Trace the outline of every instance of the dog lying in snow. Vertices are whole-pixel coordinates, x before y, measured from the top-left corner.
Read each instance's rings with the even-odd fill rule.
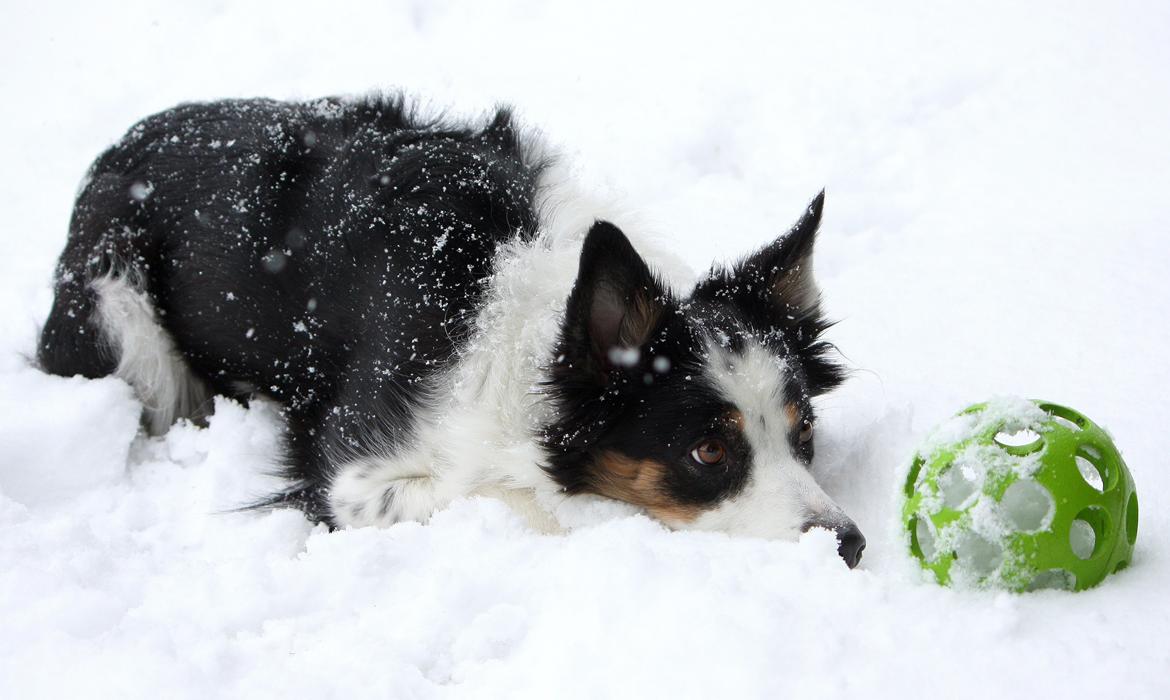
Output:
[[[57,375],[120,376],[136,389],[153,432],[201,412],[212,392],[241,398],[260,394],[279,402],[288,425],[284,461],[289,487],[264,504],[293,504],[332,526],[385,525],[407,519],[424,520],[455,497],[487,492],[547,513],[562,500],[588,493],[628,502],[669,526],[792,539],[813,525],[837,531],[840,555],[854,567],[865,545],[860,531],[817,485],[807,469],[815,453],[812,398],[839,385],[844,372],[830,360],[810,260],[824,198],[818,195],[789,232],[731,268],[714,268],[690,288],[669,284],[655,272],[653,252],[570,184],[536,138],[524,135],[503,108],[482,124],[455,124],[418,116],[397,96],[301,103],[249,100],[183,105],[143,120],[93,164],[78,199],[56,275],[55,301],[37,347],[41,367]]]

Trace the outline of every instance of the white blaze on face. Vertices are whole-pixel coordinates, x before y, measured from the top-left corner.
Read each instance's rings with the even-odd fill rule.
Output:
[[[844,513],[823,491],[791,448],[789,438],[793,425],[784,401],[784,384],[790,370],[784,361],[757,343],[748,341],[742,354],[733,353],[715,342],[710,343],[708,364],[704,376],[723,397],[742,413],[744,434],[752,450],[752,459],[747,480],[742,491],[711,508],[687,525],[688,529],[713,530],[778,539],[796,539],[810,520],[827,527],[850,522]]]

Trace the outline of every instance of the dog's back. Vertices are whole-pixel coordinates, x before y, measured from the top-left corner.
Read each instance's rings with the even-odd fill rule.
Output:
[[[209,392],[240,396],[259,391],[283,403],[290,422],[290,462],[302,472],[291,475],[310,484],[327,465],[327,455],[300,436],[328,431],[336,444],[369,441],[371,426],[378,426],[379,448],[400,438],[386,419],[409,414],[431,375],[449,361],[466,334],[500,242],[534,235],[533,195],[540,168],[528,154],[506,110],[499,111],[481,129],[457,128],[414,117],[398,98],[350,102],[332,100],[298,103],[253,100],[184,105],[143,120],[96,161],[80,194],[57,276],[56,300],[38,348],[40,363],[50,373],[95,376],[116,373],[137,387],[154,429],[163,431],[175,417],[196,413]]]

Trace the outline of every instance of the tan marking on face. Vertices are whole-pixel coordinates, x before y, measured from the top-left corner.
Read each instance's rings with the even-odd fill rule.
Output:
[[[794,428],[798,424],[799,418],[799,408],[793,403],[787,403],[784,407],[785,414],[788,422],[789,428]]]
[[[592,483],[593,489],[598,494],[635,505],[643,508],[654,517],[666,523],[689,523],[698,517],[702,511],[698,506],[680,503],[671,497],[663,485],[667,466],[655,460],[649,459],[637,460],[610,449],[595,460]]]
[[[726,414],[725,419],[733,428],[741,432],[745,429],[746,424],[746,420],[742,412],[737,409],[731,409]]]

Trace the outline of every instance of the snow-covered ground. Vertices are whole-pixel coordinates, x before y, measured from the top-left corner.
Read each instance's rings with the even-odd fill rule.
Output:
[[[543,1],[310,3],[6,2],[0,27],[1,161],[0,359],[0,697],[837,697],[1170,697],[1170,474],[1165,459],[1170,297],[1170,5],[1161,1],[1122,3],[640,3],[606,0],[563,6]],[[785,229],[822,185],[829,193],[817,264],[829,312],[842,321],[830,334],[857,372],[844,389],[822,402],[818,472],[871,540],[861,569],[845,569],[828,534],[814,531],[797,544],[667,532],[646,518],[598,517],[566,536],[535,535],[495,501],[460,501],[428,524],[329,533],[292,512],[238,513],[230,509],[267,488],[278,426],[272,408],[220,401],[208,428],[179,425],[153,441],[138,434],[135,398],[120,381],[53,378],[28,367],[77,183],[91,159],[137,118],[180,101],[231,96],[309,97],[399,86],[466,113],[508,100],[578,160],[587,179],[619,192],[696,267],[750,250]],[[969,403],[1002,394],[1042,397],[1078,408],[1112,432],[1136,480],[1143,519],[1132,566],[1090,592],[1017,595],[952,591],[924,581],[907,559],[897,528],[897,487],[907,459],[930,427]]]

